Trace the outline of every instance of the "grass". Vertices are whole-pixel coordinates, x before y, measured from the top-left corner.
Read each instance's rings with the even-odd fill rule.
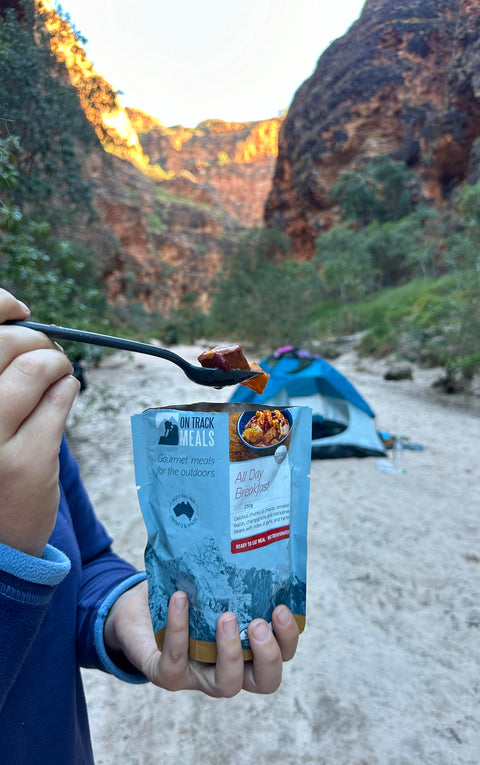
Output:
[[[420,278],[403,285],[386,289],[361,301],[345,305],[336,304],[331,301],[321,303],[315,321],[316,332],[323,335],[349,334],[353,332],[365,330],[376,332],[380,335],[384,334],[387,327],[393,331],[404,321],[416,313],[416,306],[429,300],[448,295],[455,286],[454,276],[449,275],[438,278]]]

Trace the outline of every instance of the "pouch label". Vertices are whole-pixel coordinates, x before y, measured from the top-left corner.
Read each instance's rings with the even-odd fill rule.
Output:
[[[290,517],[291,473],[287,452],[280,462],[272,456],[257,459],[247,463],[231,463],[230,468],[230,519],[231,553],[245,552],[289,537]]]

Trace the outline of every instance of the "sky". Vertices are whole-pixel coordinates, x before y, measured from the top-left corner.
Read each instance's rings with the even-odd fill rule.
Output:
[[[75,27],[87,40],[86,51],[96,70],[121,94],[121,105],[140,109],[159,119],[165,126],[182,125],[191,127],[208,118],[246,122],[276,117],[288,107],[297,89],[314,71],[319,56],[332,41],[343,35],[360,14],[365,0],[195,0],[145,0],[137,2],[130,0],[64,0],[59,3],[64,13],[68,13]]]

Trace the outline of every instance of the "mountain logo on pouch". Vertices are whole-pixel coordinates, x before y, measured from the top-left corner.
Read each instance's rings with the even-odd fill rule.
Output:
[[[158,443],[160,445],[178,445],[179,441],[179,437],[178,416],[171,413],[167,416],[159,414],[157,414],[156,426],[159,430],[160,433]]]

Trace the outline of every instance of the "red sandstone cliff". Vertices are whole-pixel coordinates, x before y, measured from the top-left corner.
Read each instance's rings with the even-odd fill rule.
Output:
[[[480,0],[408,0],[398,4],[387,0],[367,0],[360,19],[320,57],[316,71],[298,90],[286,117],[246,125],[210,120],[194,128],[166,127],[157,119],[133,109],[122,110],[111,87],[94,70],[71,30],[49,10],[53,51],[65,64],[81,102],[111,159],[90,157],[91,170],[96,186],[96,203],[109,247],[97,247],[103,275],[111,300],[139,300],[150,310],[169,311],[190,291],[197,293],[202,307],[208,305],[210,282],[232,252],[241,229],[261,223],[266,199],[265,220],[269,226],[277,226],[292,238],[295,256],[305,258],[313,256],[315,238],[338,219],[328,193],[342,171],[356,169],[364,159],[385,153],[415,168],[424,197],[439,205],[457,184],[480,173]],[[52,7],[48,0],[36,0],[37,4]]]
[[[233,251],[243,227],[214,202],[201,203],[188,196],[182,198],[168,191],[131,163],[116,157],[105,158],[99,154],[89,156],[88,167],[95,189],[95,206],[101,219],[95,230],[95,245],[109,301],[113,303],[126,303],[139,302],[147,309],[167,316],[189,292],[197,295],[199,308],[208,308],[211,284],[225,260]],[[84,237],[91,242],[88,231]]]
[[[158,121],[135,109],[126,109],[130,120],[139,137],[141,145],[151,164],[159,164],[173,179],[166,185],[173,190],[197,196],[202,195],[202,191],[245,226],[257,226],[262,224],[265,204],[271,185],[278,145],[278,135],[283,118],[277,118],[251,123],[235,123],[213,120],[202,122],[195,128],[186,128],[179,126],[167,128]]]
[[[476,171],[473,166],[479,147],[474,145],[480,134],[480,0],[408,0],[399,4],[387,0],[367,0],[360,18],[343,37],[335,41],[320,58],[315,72],[297,91],[280,133],[278,156],[272,190],[267,202],[265,216],[268,225],[279,227],[292,238],[295,255],[306,259],[314,254],[314,239],[337,220],[337,210],[328,197],[342,170],[355,170],[363,159],[381,154],[403,161],[416,170],[424,196],[436,204],[441,204],[454,186]]]
[[[93,154],[85,160],[95,189],[95,204],[100,220],[93,231],[85,231],[85,240],[96,249],[108,297],[111,302],[139,301],[149,310],[167,314],[190,292],[197,294],[200,307],[207,308],[212,280],[232,252],[241,231],[262,223],[265,202],[271,187],[281,118],[246,124],[209,120],[195,128],[165,127],[159,120],[134,109],[124,109],[111,86],[93,67],[71,25],[56,12],[51,0],[34,0],[50,34],[51,50],[62,63],[81,104],[107,155]]]

